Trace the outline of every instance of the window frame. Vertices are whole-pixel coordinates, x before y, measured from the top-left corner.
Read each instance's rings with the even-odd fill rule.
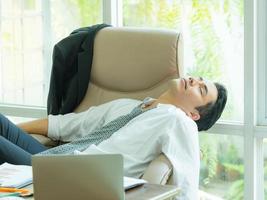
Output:
[[[258,102],[257,111],[259,114],[257,122],[259,122],[256,124],[263,125],[267,125],[267,108],[265,104],[265,103],[267,99],[267,87],[263,87],[266,85],[267,81],[266,75],[267,72],[265,68],[267,67],[266,58],[265,58],[267,54],[266,48],[267,36],[266,31],[267,21],[266,19],[267,15],[263,12],[267,10],[267,3],[263,0],[258,0],[257,11],[258,11],[256,17],[257,20],[256,25],[256,32],[257,30],[256,37],[257,39],[256,43],[258,51],[256,57],[257,55],[256,63],[258,67],[257,81],[258,91]],[[267,138],[267,133],[266,136]]]
[[[266,18],[267,4],[265,0],[254,0],[254,15],[250,17],[254,20],[254,27],[251,27],[254,32],[254,62],[255,76],[254,86],[255,90],[254,94],[255,102],[254,110],[255,114],[254,121],[254,125],[252,133],[254,142],[254,158],[246,171],[249,175],[249,167],[254,164],[255,170],[254,177],[250,177],[255,179],[254,188],[254,198],[262,200],[266,198],[264,192],[264,168],[263,139],[267,137],[267,108],[266,104],[267,96],[267,89],[266,85],[267,81],[266,75],[267,75],[266,67],[267,67],[266,57],[267,53],[266,49],[267,35],[266,31],[267,29],[267,22]],[[251,181],[249,178],[247,181]]]
[[[244,113],[244,156],[244,171],[245,169],[244,178],[244,196],[247,200],[251,199],[255,199],[256,195],[255,191],[256,187],[255,180],[254,178],[256,173],[255,166],[255,154],[256,148],[255,141],[253,136],[254,118],[254,84],[250,84],[254,82],[254,50],[254,7],[254,1],[244,0],[244,75],[244,111],[247,110]],[[249,170],[252,173],[248,173]]]

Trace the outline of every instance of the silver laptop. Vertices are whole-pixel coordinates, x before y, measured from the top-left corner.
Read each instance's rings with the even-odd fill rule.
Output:
[[[125,196],[123,184],[123,157],[118,154],[100,154],[96,155],[64,155],[42,156],[32,156],[33,175],[34,195],[34,200],[83,200],[87,199],[94,200],[124,200]]]

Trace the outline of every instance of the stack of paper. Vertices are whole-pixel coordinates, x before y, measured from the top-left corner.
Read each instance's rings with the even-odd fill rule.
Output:
[[[123,179],[124,183],[124,189],[127,190],[133,188],[137,186],[142,185],[148,182],[142,179],[138,179],[124,176],[124,181]]]
[[[32,183],[32,168],[31,166],[19,165],[14,165],[6,163],[5,163],[1,165],[0,166],[0,187],[8,187],[21,188]]]

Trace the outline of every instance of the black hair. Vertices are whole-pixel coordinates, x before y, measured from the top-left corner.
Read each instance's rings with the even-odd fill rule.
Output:
[[[227,99],[227,92],[226,88],[222,85],[218,83],[214,83],[217,89],[218,93],[217,98],[215,102],[210,102],[203,106],[198,107],[196,108],[198,111],[200,115],[200,119],[196,121],[198,127],[198,131],[203,131],[207,130],[212,127],[215,123],[220,117],[224,109]]]

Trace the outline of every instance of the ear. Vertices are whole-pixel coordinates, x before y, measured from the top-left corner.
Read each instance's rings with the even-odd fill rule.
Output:
[[[199,115],[198,111],[194,111],[192,112],[188,112],[186,113],[188,117],[189,116],[192,120],[196,121],[200,119],[200,115]]]

